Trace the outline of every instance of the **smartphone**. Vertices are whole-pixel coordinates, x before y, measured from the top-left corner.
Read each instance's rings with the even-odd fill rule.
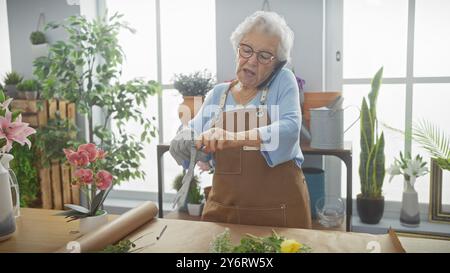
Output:
[[[262,89],[269,86],[270,85],[272,81],[280,71],[285,65],[287,62],[288,61],[283,61],[279,63],[278,63],[274,70],[269,77],[265,80],[259,85],[258,84],[258,89]]]

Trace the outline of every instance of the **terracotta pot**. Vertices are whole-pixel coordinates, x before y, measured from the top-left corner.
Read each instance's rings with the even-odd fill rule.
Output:
[[[371,198],[365,197],[361,194],[357,194],[357,209],[361,222],[369,224],[378,224],[381,219],[383,215],[384,211],[384,196],[377,198]]]
[[[305,91],[304,96],[305,97],[302,111],[303,117],[306,123],[308,129],[310,129],[310,113],[309,109],[313,108],[317,108],[321,107],[326,106],[332,103],[338,96],[342,95],[342,92],[306,92]]]
[[[183,125],[188,125],[187,124],[198,112],[199,111],[204,100],[204,96],[184,96],[183,98],[184,100],[180,105],[178,109],[179,117]]]

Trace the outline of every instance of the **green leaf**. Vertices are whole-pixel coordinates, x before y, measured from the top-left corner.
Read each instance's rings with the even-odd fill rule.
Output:
[[[65,207],[72,210],[82,213],[87,214],[85,213],[89,213],[89,210],[84,207],[78,205],[70,204],[64,204],[64,208]]]

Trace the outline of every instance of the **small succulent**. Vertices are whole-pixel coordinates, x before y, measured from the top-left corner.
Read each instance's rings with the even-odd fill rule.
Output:
[[[29,80],[26,80],[22,82],[17,85],[17,89],[20,91],[37,91],[40,89],[40,85],[38,81],[33,79]]]

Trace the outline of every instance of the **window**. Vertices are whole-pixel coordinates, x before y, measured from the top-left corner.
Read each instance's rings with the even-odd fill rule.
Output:
[[[8,26],[7,5],[6,0],[0,0],[0,39],[3,41],[0,44],[0,59],[2,60],[0,63],[0,80],[3,85],[3,78],[5,74],[11,71],[11,58],[10,54],[9,31]]]
[[[146,148],[146,158],[142,163],[142,168],[147,174],[145,181],[130,181],[115,188],[116,190],[157,192],[157,171],[156,144],[161,143],[168,143],[175,135],[176,131],[181,123],[178,117],[177,108],[183,98],[172,86],[174,73],[191,73],[197,70],[208,69],[211,73],[216,74],[215,15],[215,1],[201,0],[184,1],[180,0],[152,1],[132,0],[128,1],[114,0],[107,0],[106,3],[109,14],[117,12],[124,14],[123,20],[128,22],[132,28],[136,29],[136,33],[132,34],[127,31],[120,34],[119,40],[126,55],[123,70],[122,81],[135,77],[142,77],[159,81],[163,83],[163,90],[161,100],[156,96],[152,97],[148,107],[144,111],[150,117],[156,117],[158,128],[162,128],[158,138],[154,139]],[[168,153],[164,157],[164,168],[165,192],[172,192],[172,181],[182,170]],[[209,184],[212,178],[204,173],[201,177],[202,184]],[[130,122],[129,127],[130,133],[138,129],[138,125]],[[158,65],[158,43],[161,47],[161,63]],[[158,40],[157,30],[159,25],[162,39]],[[160,21],[156,20],[158,11],[160,15]],[[111,130],[115,130],[114,123]],[[161,70],[161,75],[157,74]]]
[[[429,162],[430,158],[427,152],[401,134],[386,128],[384,124],[403,130],[411,128],[413,122],[423,119],[428,119],[449,134],[450,126],[447,120],[450,113],[447,101],[450,101],[450,41],[448,34],[450,27],[450,2],[445,0],[403,0],[399,1],[379,0],[343,0],[343,61],[342,68],[343,72],[342,87],[347,104],[360,107],[362,97],[370,91],[370,79],[380,67],[384,65],[384,74],[378,100],[378,117],[386,139],[385,156],[387,168],[400,151],[412,151],[412,155],[419,153]],[[353,159],[354,195],[360,192],[358,167],[359,161],[359,123],[346,134],[346,139],[353,139]],[[389,184],[389,175],[386,175],[383,188],[386,201],[401,201],[403,188],[402,177],[397,177]],[[429,203],[429,175],[417,179],[417,185],[420,203]],[[348,110],[344,119],[347,125],[354,121],[358,114]],[[447,186],[442,195],[450,196],[450,190]],[[449,198],[443,198],[444,204],[449,204]],[[414,35],[414,39],[408,39],[409,35]]]

